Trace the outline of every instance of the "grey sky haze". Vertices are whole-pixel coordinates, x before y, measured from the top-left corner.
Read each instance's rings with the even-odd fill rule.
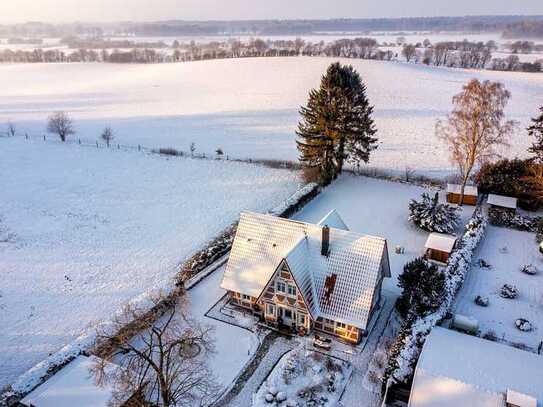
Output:
[[[353,18],[475,15],[514,14],[530,15],[543,13],[543,0],[360,0],[0,0],[0,21],[4,23],[31,21],[63,22],[78,21],[105,21],[128,20],[143,21],[173,19],[199,20],[216,19],[224,20],[243,19],[257,19],[334,18],[342,17]]]

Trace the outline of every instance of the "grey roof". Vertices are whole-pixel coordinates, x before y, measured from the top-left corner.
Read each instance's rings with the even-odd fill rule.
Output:
[[[390,275],[386,239],[363,235],[330,226],[330,256],[321,256],[322,226],[254,213],[242,213],[221,286],[225,289],[256,297],[260,295],[282,261],[286,260],[295,280],[301,291],[313,317],[319,316],[350,324],[365,330],[367,325],[376,286],[382,269],[386,277]],[[336,274],[336,282],[329,302],[324,294],[326,278]]]

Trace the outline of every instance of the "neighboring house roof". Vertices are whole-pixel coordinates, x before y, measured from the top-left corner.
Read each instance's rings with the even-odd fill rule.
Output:
[[[466,185],[464,191],[464,195],[467,196],[477,196],[478,194],[478,190],[476,186],[472,186]],[[447,184],[447,193],[460,194],[461,192],[461,185],[455,184]]]
[[[489,194],[487,201],[489,205],[497,206],[506,208],[515,209],[516,209],[517,205],[517,198],[510,197],[506,196],[491,194]]]
[[[543,407],[543,376],[541,372],[543,364],[543,356],[486,340],[439,327],[435,327],[426,340],[416,368],[408,407],[450,407],[454,406],[473,407],[503,407],[509,390],[510,402],[514,399],[528,404],[517,404],[523,407],[533,406],[534,399],[538,399],[539,407]]]
[[[26,396],[21,402],[24,405],[33,405],[37,407],[107,407],[112,395],[112,387],[108,385],[101,387],[96,384],[95,378],[91,372],[91,368],[95,365],[98,359],[94,356],[88,357],[81,355],[68,364],[53,376]],[[118,366],[111,364],[111,369],[118,369]]]
[[[386,239],[362,235],[330,226],[330,253],[327,257],[321,254],[322,226],[272,216],[253,213],[242,213],[221,286],[222,288],[255,297],[259,296],[285,259],[313,317],[324,317],[365,329],[369,318],[375,290],[382,269],[386,277],[390,276]],[[327,277],[336,276],[332,294],[328,300],[325,295]],[[342,219],[338,216],[331,215],[335,219]]]
[[[454,247],[455,243],[457,239],[455,236],[444,234],[434,232],[429,235],[427,240],[425,244],[425,249],[430,249],[437,250],[448,253],[451,253]]]
[[[342,230],[349,231],[349,229],[346,225],[343,220],[335,209],[331,211],[322,219],[316,224],[319,226],[323,226],[327,225],[331,228],[341,229]]]

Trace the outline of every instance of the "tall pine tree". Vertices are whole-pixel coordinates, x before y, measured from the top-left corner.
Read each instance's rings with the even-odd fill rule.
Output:
[[[372,117],[373,109],[366,95],[366,88],[357,72],[350,66],[343,66],[338,62],[330,65],[322,78],[319,89],[310,90],[307,106],[301,108],[300,113],[303,119],[299,122],[297,133],[298,137],[297,146],[300,153],[300,160],[307,168],[318,168],[320,180],[323,184],[328,184],[341,173],[344,163],[348,162],[356,166],[369,161],[370,154],[377,146],[376,129]]]
[[[527,128],[528,134],[533,137],[535,137],[535,140],[531,146],[528,151],[533,154],[538,162],[543,164],[543,107],[540,107],[540,115],[537,117],[532,119],[532,125]]]

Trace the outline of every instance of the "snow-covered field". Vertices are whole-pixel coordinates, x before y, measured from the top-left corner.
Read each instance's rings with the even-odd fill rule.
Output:
[[[428,233],[417,228],[408,219],[408,204],[411,199],[419,199],[421,194],[425,189],[421,187],[376,179],[345,175],[340,178],[318,196],[296,215],[297,219],[312,223],[316,223],[332,209],[336,209],[350,230],[359,233],[383,237],[387,239],[392,277],[384,281],[383,288],[400,293],[397,284],[397,277],[403,270],[403,266],[410,260],[424,253],[424,246]],[[405,254],[395,254],[395,246],[401,246],[405,248]]]
[[[0,138],[0,279],[0,322],[3,332],[0,336],[0,387],[71,340],[97,319],[106,319],[125,302],[147,290],[167,285],[176,270],[176,265],[239,216],[241,210],[263,211],[276,205],[298,189],[299,182],[295,173],[246,164],[210,160],[170,159],[156,155],[25,140],[21,138]]]
[[[470,271],[457,298],[455,306],[455,312],[473,317],[479,321],[481,334],[494,331],[498,339],[504,339],[509,342],[525,344],[535,349],[543,338],[543,256],[539,253],[534,234],[489,226],[481,246],[476,254],[476,259],[483,259],[491,265],[490,269],[474,265]],[[515,299],[504,299],[499,294],[501,287],[505,284],[515,285],[519,292],[519,296]],[[519,318],[525,318],[533,324],[535,329],[531,332],[522,332],[515,327],[515,320]],[[535,275],[528,275],[520,271],[521,267],[531,263],[539,269],[539,273]],[[477,295],[489,298],[489,307],[482,307],[475,304],[474,300]]]
[[[296,159],[298,155],[294,141],[299,106],[305,103],[310,89],[318,86],[320,78],[332,58],[255,58],[152,65],[77,64],[0,65],[0,123],[12,119],[23,133],[42,134],[45,129],[45,119],[54,110],[66,110],[74,117],[79,137],[95,141],[105,125],[111,125],[117,134],[116,142],[154,147],[171,146],[187,150],[191,142],[195,142],[197,151],[211,153],[220,147],[231,156],[261,158]],[[451,109],[451,97],[460,91],[462,86],[473,77],[502,81],[513,95],[507,110],[508,117],[520,121],[519,129],[507,152],[509,156],[523,155],[530,141],[524,129],[535,114],[543,93],[543,77],[539,74],[499,72],[438,68],[412,64],[356,60],[342,60],[358,69],[367,85],[370,99],[375,106],[376,123],[379,131],[380,147],[372,156],[371,165],[402,171],[409,167],[431,175],[439,176],[452,170],[446,149],[434,136],[435,121],[445,116]]]

